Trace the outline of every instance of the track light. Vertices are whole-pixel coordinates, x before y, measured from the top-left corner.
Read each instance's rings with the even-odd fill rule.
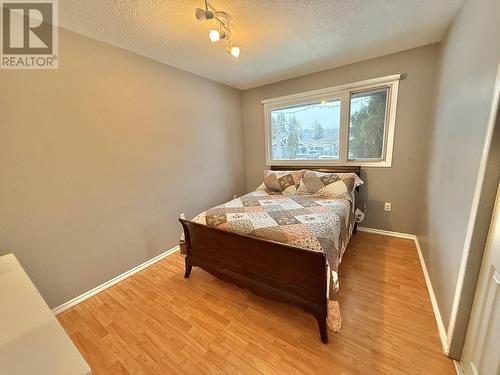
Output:
[[[236,45],[231,45],[226,48],[226,51],[236,58],[238,58],[240,54],[240,47]]]
[[[209,38],[211,42],[216,42],[220,40],[220,34],[218,30],[214,29],[210,29],[209,32]]]
[[[210,41],[213,43],[224,39],[228,40],[228,45],[225,50],[237,59],[240,54],[240,47],[232,44],[232,34],[229,28],[229,14],[225,12],[217,10],[205,0],[205,9],[199,8],[195,8],[195,15],[196,19],[203,22],[206,21],[214,21],[217,26],[210,27],[208,36]]]
[[[213,11],[206,9],[196,8],[195,12],[195,16],[197,20],[204,22],[205,21],[209,21],[214,19],[215,15]]]
[[[219,27],[219,29],[217,29],[211,28],[209,31],[209,38],[211,42],[216,42],[222,39],[222,40],[227,38],[227,32],[223,30]]]
[[[239,57],[240,53],[240,47],[238,46],[233,46],[231,49],[231,55],[232,55],[237,58]]]

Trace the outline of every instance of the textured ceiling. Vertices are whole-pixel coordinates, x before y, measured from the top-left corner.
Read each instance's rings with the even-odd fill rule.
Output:
[[[245,89],[280,80],[440,41],[461,5],[463,0],[270,0],[216,0],[210,1],[216,8],[230,13],[235,43],[241,44],[241,55],[237,60],[225,52],[223,42],[212,44],[208,39],[208,24],[199,22],[194,18],[194,8],[203,6],[203,0],[61,0],[59,4],[60,26],[64,28],[134,52],[182,69],[240,89]]]

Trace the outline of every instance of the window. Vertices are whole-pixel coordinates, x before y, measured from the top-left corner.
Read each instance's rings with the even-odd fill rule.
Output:
[[[335,99],[327,101],[311,103],[271,110],[271,130],[272,144],[271,151],[273,160],[315,160],[322,159],[339,160],[340,115],[340,99]]]
[[[348,142],[348,160],[383,160],[383,150],[387,108],[387,100],[388,88],[381,89],[361,92],[351,94],[350,99],[349,133]]]
[[[305,165],[350,164],[387,167],[391,166],[398,87],[400,74],[390,76],[273,99],[263,100],[266,126],[266,159],[268,165]]]

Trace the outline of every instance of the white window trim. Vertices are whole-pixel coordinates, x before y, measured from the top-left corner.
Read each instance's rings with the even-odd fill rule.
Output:
[[[260,100],[264,107],[266,161],[266,165],[287,166],[313,166],[336,165],[357,165],[365,167],[391,167],[392,163],[399,82],[401,73],[382,77],[305,92],[270,99]],[[292,105],[331,99],[341,99],[339,150],[339,160],[271,160],[271,154],[271,110]],[[348,139],[350,95],[355,92],[378,88],[380,87],[388,87],[389,91],[387,107],[388,115],[386,121],[386,126],[384,142],[384,159],[375,161],[359,160],[347,160],[347,143]]]

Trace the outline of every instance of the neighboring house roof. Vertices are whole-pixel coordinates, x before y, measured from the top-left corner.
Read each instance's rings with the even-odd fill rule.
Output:
[[[338,139],[331,137],[326,137],[318,140],[310,139],[300,139],[299,141],[299,145],[302,145],[310,147],[327,146],[337,143],[338,143]],[[273,141],[272,144],[273,146],[277,146],[283,142],[285,142],[286,144],[287,137],[283,137],[278,140]]]

